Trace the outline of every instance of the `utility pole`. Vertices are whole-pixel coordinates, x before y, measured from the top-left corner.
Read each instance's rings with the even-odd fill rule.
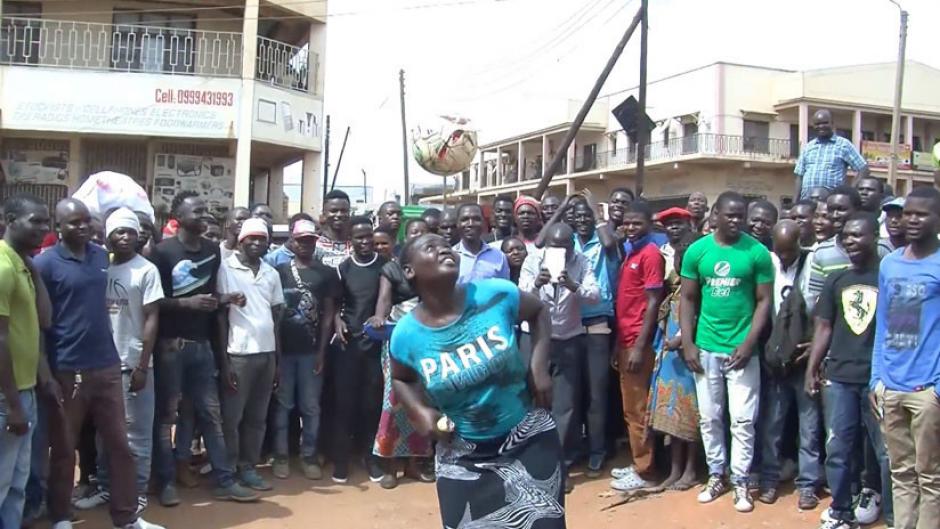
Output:
[[[367,192],[367,174],[365,170],[361,169],[363,177],[362,191],[363,193],[363,204],[365,205],[369,203]]]
[[[334,172],[330,188],[331,192],[335,187],[336,182],[343,157],[351,128],[352,127],[348,126],[345,134],[338,161]]]
[[[640,23],[643,13],[642,6],[633,19],[598,78],[576,117],[558,148],[551,162],[543,174],[539,183],[533,194],[534,198],[541,200],[554,174],[561,166],[562,161],[567,155],[568,148],[574,139],[610,73],[617,62],[629,40]]]
[[[907,33],[908,12],[903,9],[898,3],[891,0],[900,10],[900,30],[898,59],[896,67],[896,78],[894,104],[892,115],[891,138],[891,155],[889,161],[888,183],[896,190],[897,181],[897,170],[899,155],[899,140],[900,116],[902,101],[904,69],[905,65],[905,53]],[[905,138],[910,142],[912,138]]]
[[[406,119],[405,92],[404,70],[400,69],[399,75],[400,87],[401,128],[402,136],[403,171],[404,181],[404,198],[403,203],[406,205],[410,203],[409,164],[408,142],[407,138]]]
[[[647,102],[647,63],[648,41],[648,0],[642,0],[640,9],[642,14],[640,44],[638,110],[639,120],[644,124],[637,129],[636,162],[634,193],[637,198],[641,197],[644,189],[645,177],[645,149],[649,141],[649,131],[646,126],[645,121]]]
[[[330,128],[330,117],[328,114],[326,118],[324,140],[324,165],[322,191],[323,199],[324,203],[328,192],[329,166]]]

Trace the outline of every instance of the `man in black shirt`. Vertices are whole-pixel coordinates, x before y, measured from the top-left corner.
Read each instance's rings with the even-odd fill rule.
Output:
[[[356,217],[350,220],[353,254],[337,268],[341,284],[337,306],[342,308],[335,318],[336,336],[344,348],[336,354],[332,373],[335,377],[334,384],[335,423],[333,452],[334,460],[333,482],[345,483],[348,477],[349,455],[354,446],[367,453],[365,464],[372,482],[379,482],[384,474],[370,449],[374,440],[382,405],[383,379],[381,363],[381,343],[368,337],[364,331],[365,322],[375,313],[382,267],[388,261],[374,251],[372,222],[366,217]]]
[[[302,419],[301,462],[304,477],[314,480],[323,478],[316,452],[320,420],[320,398],[323,386],[323,369],[326,347],[330,340],[335,312],[334,298],[338,295],[339,281],[335,270],[325,265],[313,255],[316,245],[316,226],[310,220],[300,220],[295,223],[291,234],[294,257],[277,267],[284,294],[285,308],[281,323],[281,342],[282,352],[279,367],[279,383],[275,392],[274,431],[274,456],[273,473],[277,478],[286,479],[290,472],[288,458],[289,414],[296,405]]]
[[[225,359],[222,351],[213,352],[210,339],[218,307],[225,302],[244,303],[244,296],[236,295],[221,300],[216,294],[216,280],[220,264],[220,247],[201,237],[208,212],[205,202],[195,193],[182,192],[173,200],[172,215],[180,223],[177,235],[162,242],[154,248],[151,259],[159,270],[165,296],[161,304],[159,340],[155,353],[156,415],[159,425],[155,432],[154,466],[162,506],[179,505],[179,498],[174,485],[179,468],[184,472],[189,468],[190,439],[177,438],[178,450],[174,456],[170,429],[176,422],[180,399],[183,394],[193,403],[216,481],[215,498],[242,502],[258,500],[258,494],[235,483],[232,467],[227,460],[221,425],[221,416],[218,385],[214,374],[223,367]]]
[[[491,230],[489,234],[484,235],[482,239],[484,243],[499,242],[512,235],[514,226],[513,211],[514,203],[514,199],[504,195],[496,197],[492,205],[491,226]]]
[[[828,276],[816,306],[815,330],[806,377],[806,391],[815,395],[822,389],[827,437],[825,471],[832,494],[832,504],[825,516],[821,529],[855,529],[858,525],[852,503],[853,465],[856,438],[864,422],[881,468],[882,483],[889,484],[891,480],[885,446],[877,419],[869,404],[869,387],[872,351],[875,333],[875,311],[878,294],[878,223],[876,218],[864,212],[851,214],[842,230],[843,246],[851,261],[851,268],[834,272]],[[885,490],[885,501],[890,502],[890,492]],[[886,518],[892,511],[885,506]],[[889,527],[894,520],[886,520]],[[825,357],[825,369],[821,368]]]
[[[460,236],[457,225],[457,210],[453,207],[448,207],[443,210],[439,226],[439,232],[448,242],[452,246],[459,242]]]

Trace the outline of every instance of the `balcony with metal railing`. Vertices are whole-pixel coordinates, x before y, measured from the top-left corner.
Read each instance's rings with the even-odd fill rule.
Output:
[[[651,143],[645,147],[645,158],[647,162],[668,162],[691,156],[739,159],[770,162],[786,162],[794,160],[799,154],[792,149],[790,140],[786,139],[750,137],[709,133],[697,133],[692,135]],[[636,148],[626,147],[617,150],[601,152],[586,159],[580,155],[575,158],[575,172],[620,168],[636,163]]]
[[[182,28],[56,20],[20,17],[2,17],[0,21],[0,65],[35,66],[80,70],[153,73],[236,78],[241,76],[244,44],[241,33]],[[286,89],[312,93],[316,90],[319,65],[318,54],[309,52],[307,45],[301,47],[258,36],[255,79]]]

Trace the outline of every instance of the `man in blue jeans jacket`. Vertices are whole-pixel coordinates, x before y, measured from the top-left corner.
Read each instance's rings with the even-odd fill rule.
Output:
[[[881,263],[875,339],[870,386],[876,411],[880,414],[891,466],[896,529],[921,529],[936,528],[940,517],[940,384],[940,275],[940,242],[937,237],[940,230],[940,192],[931,187],[916,187],[908,196],[904,203],[903,217],[908,245],[889,254]]]

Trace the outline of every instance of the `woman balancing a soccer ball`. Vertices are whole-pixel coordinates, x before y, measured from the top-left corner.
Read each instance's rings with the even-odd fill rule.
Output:
[[[390,340],[391,368],[394,388],[419,433],[437,438],[437,488],[444,527],[537,527],[541,529],[563,529],[565,525],[561,446],[555,424],[547,410],[551,403],[551,380],[548,368],[551,318],[538,299],[505,280],[492,279],[456,286],[459,264],[457,255],[442,237],[430,233],[407,242],[401,254],[402,269],[421,300],[415,309],[398,322]],[[532,364],[525,366],[517,348],[515,326],[521,321],[528,321],[533,343]]]

